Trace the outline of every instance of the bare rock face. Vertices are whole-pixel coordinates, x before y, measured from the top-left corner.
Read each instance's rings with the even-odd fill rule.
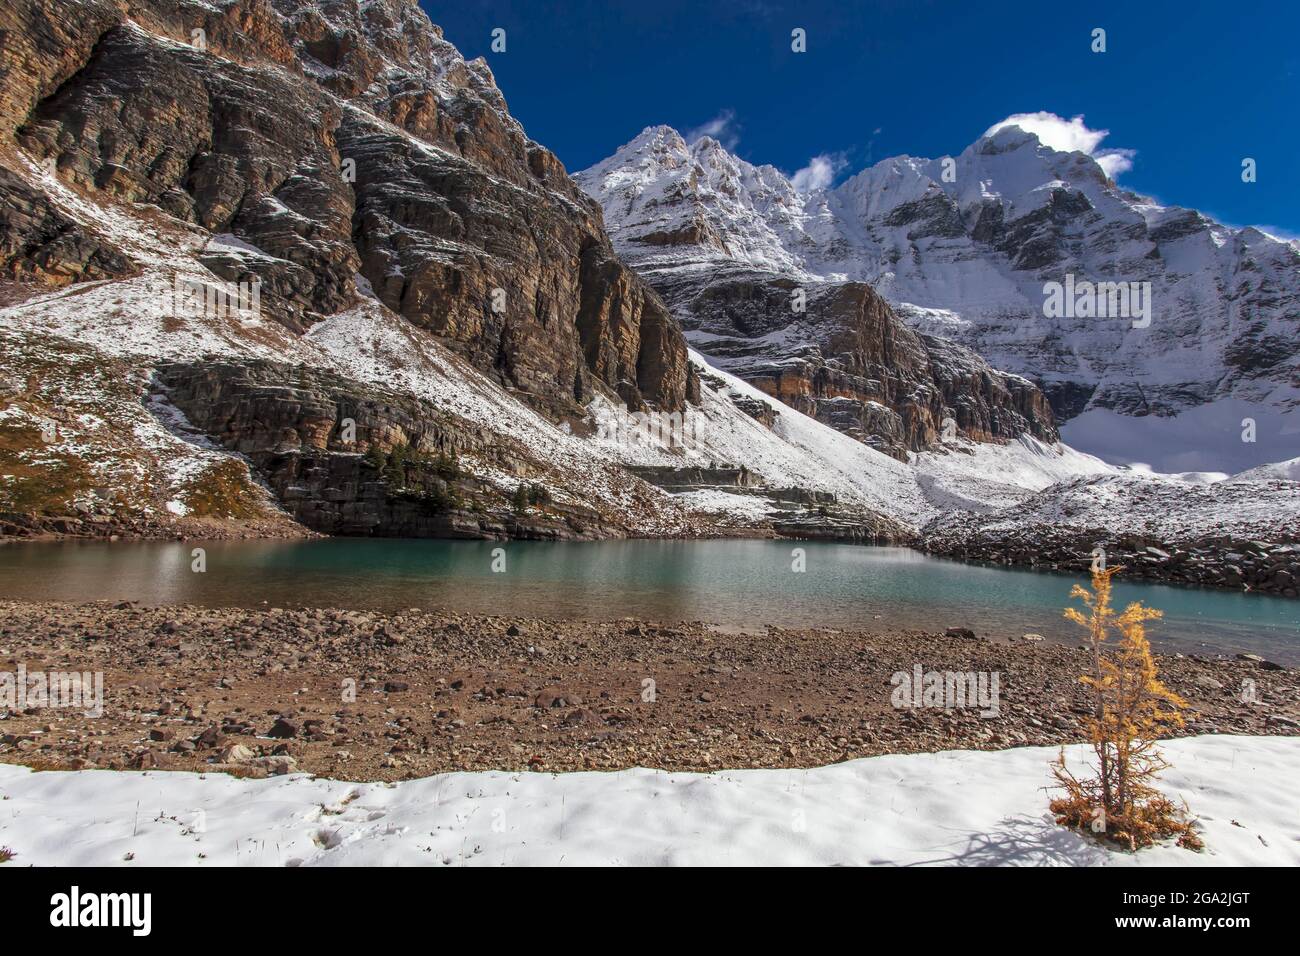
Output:
[[[930,376],[937,385],[946,407],[952,410],[957,427],[981,441],[1002,440],[1028,433],[1043,441],[1054,442],[1059,438],[1048,396],[1034,383],[1022,377],[993,368],[972,350],[950,340],[926,334],[919,334],[928,355]]]
[[[639,404],[638,383],[652,395],[676,389],[680,381],[687,392],[685,381],[687,373],[681,334],[676,324],[656,295],[621,264],[607,245],[593,244],[584,250],[581,257],[582,293],[578,319],[578,327],[587,364],[602,380],[611,383],[629,405]],[[693,399],[698,402],[698,386],[696,382]]]
[[[528,194],[452,153],[424,148],[362,116],[348,116],[338,130],[339,151],[357,166],[355,230],[361,272],[385,305],[447,341],[479,367],[495,371],[508,384],[552,405],[557,413],[591,398],[592,378],[608,386],[633,408],[647,401],[669,409],[680,409],[686,393],[685,340],[653,292],[617,260],[594,220],[576,223],[562,197],[538,187]]]
[[[98,39],[106,30],[122,21],[125,12],[116,5],[105,1],[82,4],[38,2],[22,2],[0,6],[0,141],[10,144],[15,129],[24,122],[38,102],[53,94],[61,84],[85,63]]]
[[[129,260],[102,238],[91,235],[52,206],[45,196],[8,170],[0,168],[0,266],[6,278],[57,286],[73,281],[119,277],[131,273],[132,266]]]
[[[447,417],[414,401],[381,395],[338,376],[271,363],[164,363],[155,372],[155,389],[184,414],[191,424],[254,463],[290,514],[308,527],[329,534],[444,536],[453,517],[446,486],[429,467],[398,480],[384,475],[375,464],[373,452],[387,452],[400,445],[418,448],[430,455],[476,449],[475,438]],[[354,435],[344,431],[345,419],[352,421]]]
[[[352,301],[356,255],[351,245],[352,192],[343,181],[331,137],[342,110],[313,86],[283,75],[240,66],[193,47],[164,42],[129,24],[110,29],[95,47],[88,61],[51,96],[41,101],[17,133],[18,143],[32,156],[55,159],[61,177],[87,191],[107,193],[126,202],[148,203],[217,234],[233,234],[267,254],[266,264],[279,260],[273,271],[296,273],[296,282],[286,283],[282,276],[264,275],[269,289],[292,293],[272,301],[275,317],[296,330]]]
[[[950,341],[914,332],[896,318],[890,306],[866,284],[857,282],[799,283],[789,276],[736,268],[694,272],[650,272],[649,276],[685,327],[693,343],[723,367],[789,405],[899,459],[943,438],[945,420],[974,441],[1004,441],[1026,433],[1048,442],[1058,439],[1050,407],[1042,392],[1028,380],[993,369],[975,353]]]
[[[605,388],[635,407],[647,402],[674,411],[687,399],[689,374],[682,334],[652,291],[618,261],[603,231],[600,209],[574,185],[553,155],[529,139],[509,112],[486,64],[462,59],[412,0],[241,0],[219,8],[187,0],[36,0],[0,18],[0,41],[16,67],[0,71],[0,132],[37,163],[52,161],[62,181],[94,197],[156,206],[164,212],[255,248],[239,256],[222,247],[202,253],[202,262],[230,281],[261,280],[263,307],[296,333],[355,301],[359,274],[396,313],[439,336],[478,367],[552,414],[574,413],[596,388]],[[31,204],[1,188],[0,240],[10,274],[49,272],[81,278],[113,273],[118,264],[90,239],[66,239],[56,254],[42,238],[58,231]]]
[[[517,515],[500,505],[486,510],[480,500],[491,497],[491,487],[459,469],[458,456],[468,454],[502,472],[529,473],[538,467],[527,451],[420,400],[371,388],[339,375],[270,361],[162,363],[154,372],[154,393],[183,413],[189,424],[250,461],[274,492],[285,510],[306,527],[326,534],[397,537],[568,539],[619,536],[627,532],[588,507],[552,505],[553,517]]]

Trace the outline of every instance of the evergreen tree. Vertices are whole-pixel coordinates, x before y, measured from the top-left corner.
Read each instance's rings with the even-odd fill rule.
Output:
[[[410,452],[409,446],[403,443],[394,446],[389,456],[388,467],[395,481],[400,485],[405,485],[405,473],[408,456]]]

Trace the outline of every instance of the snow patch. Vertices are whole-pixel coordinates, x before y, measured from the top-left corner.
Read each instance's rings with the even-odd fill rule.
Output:
[[[1162,791],[1187,805],[1200,824],[1206,849],[1199,853],[1166,845],[1128,854],[1056,825],[1047,809],[1055,747],[878,756],[812,769],[727,770],[705,775],[639,769],[564,774],[489,772],[452,773],[396,783],[351,783],[299,775],[256,780],[184,772],[33,772],[20,766],[0,765],[0,844],[13,848],[17,865],[57,866],[606,865],[805,865],[1300,866],[1300,830],[1292,798],[1300,784],[1300,738],[1203,736],[1161,742],[1171,765],[1158,783]],[[1075,770],[1090,750],[1080,744],[1065,749]]]

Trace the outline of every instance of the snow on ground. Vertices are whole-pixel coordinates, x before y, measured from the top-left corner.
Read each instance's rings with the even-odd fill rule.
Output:
[[[1203,828],[1204,853],[1163,845],[1132,854],[1104,847],[1084,835],[1056,826],[1047,810],[1055,747],[879,756],[808,770],[740,770],[701,774],[640,770],[562,774],[490,772],[456,773],[397,783],[347,783],[298,775],[257,780],[189,773],[101,771],[41,772],[0,764],[0,844],[16,851],[13,865],[219,866],[240,865],[601,865],[772,864],[795,865],[1110,865],[1119,866],[1300,865],[1300,820],[1295,795],[1300,786],[1300,737],[1201,736],[1162,744],[1172,767],[1162,775],[1161,790],[1186,804]],[[1080,744],[1067,750],[1074,770],[1087,749]]]
[[[708,423],[695,431],[708,454],[719,460],[744,465],[774,487],[796,486],[835,493],[841,500],[861,504],[917,526],[954,507],[987,512],[1018,502],[1056,482],[1090,475],[1114,472],[1106,463],[1061,444],[1050,446],[1029,437],[1003,445],[963,442],[949,450],[913,454],[911,464],[903,464],[784,404],[737,377],[708,365],[707,359],[693,350],[690,356],[703,378],[701,411]],[[729,398],[763,402],[780,413],[771,431],[737,410]],[[720,387],[710,383],[709,378],[723,382]]]
[[[927,450],[913,456],[918,481],[933,505],[941,511],[959,509],[981,512],[1012,505],[1053,484],[1085,476],[1115,473],[1115,469],[1101,460],[1060,443],[1049,445],[1023,434],[1019,439],[1005,444],[957,442],[942,450]]]
[[[1274,541],[1291,541],[1300,537],[1300,483],[1284,480],[1235,480],[1204,484],[1155,474],[1106,474],[1059,483],[1008,508],[978,516],[974,524],[983,534],[1012,533],[1025,527],[1088,530],[1104,528],[1116,535],[1136,534],[1172,543],[1217,536]],[[952,514],[930,528],[938,532],[946,526],[969,524],[969,515]]]
[[[741,517],[754,522],[760,522],[771,516],[773,509],[768,501],[760,496],[733,493],[717,489],[702,489],[674,495],[676,500],[692,510]]]
[[[702,412],[710,424],[698,431],[710,455],[721,461],[744,465],[774,487],[798,487],[833,492],[843,501],[864,505],[912,523],[930,509],[907,466],[787,406],[740,379],[708,365],[706,358],[692,350],[689,357],[701,373],[724,383],[715,387],[706,380],[702,387]],[[732,397],[765,403],[780,413],[772,430],[735,408]]]
[[[1232,477],[1233,481],[1277,479],[1300,481],[1300,456],[1285,461],[1264,465],[1244,471]]]

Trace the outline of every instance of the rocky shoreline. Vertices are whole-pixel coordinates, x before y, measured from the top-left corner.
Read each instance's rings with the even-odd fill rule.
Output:
[[[1147,536],[1117,535],[1104,528],[1082,530],[1033,525],[1013,533],[970,530],[954,534],[951,521],[940,534],[926,534],[919,549],[938,556],[961,560],[1050,571],[1088,571],[1096,548],[1103,547],[1107,566],[1124,566],[1124,577],[1169,584],[1260,593],[1289,598],[1300,596],[1300,543],[1247,540],[1222,535],[1172,543]]]
[[[59,540],[81,540],[126,541],[205,539],[210,540],[240,540],[318,538],[323,536],[286,518],[231,521],[209,518],[179,518],[151,515],[45,515],[0,513],[0,544],[21,541],[43,542]]]
[[[34,706],[0,714],[0,760],[53,770],[88,767],[228,772],[250,777],[301,770],[346,779],[404,779],[452,770],[609,770],[640,766],[680,769],[817,766],[874,754],[1047,745],[1078,741],[1086,703],[1078,679],[1087,655],[1076,647],[982,639],[959,627],[944,633],[769,628],[762,634],[725,633],[702,622],[520,620],[415,609],[392,615],[350,610],[209,608],[9,602],[0,604],[0,673],[102,672],[103,715],[89,718],[76,709]],[[1190,702],[1184,734],[1221,733],[1300,735],[1300,673],[1259,659],[1171,655],[1157,658],[1162,678]],[[894,707],[895,675],[915,670],[998,675],[997,715],[983,718],[980,707]]]

